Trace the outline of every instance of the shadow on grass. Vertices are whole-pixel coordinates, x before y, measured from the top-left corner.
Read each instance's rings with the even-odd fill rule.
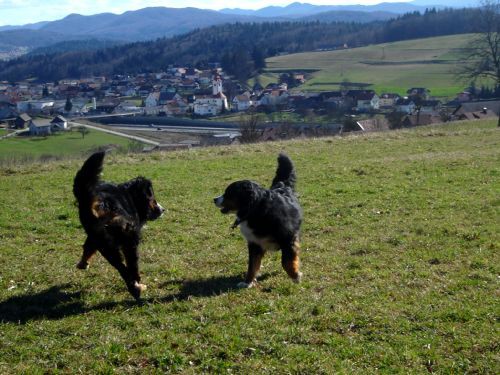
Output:
[[[69,292],[63,291],[69,287],[69,283],[58,286],[54,286],[39,293],[16,296],[10,298],[4,301],[0,302],[0,322],[26,323],[27,321],[39,319],[59,319],[71,315],[79,314],[85,312],[85,308],[81,299],[81,292]]]
[[[159,288],[171,285],[180,285],[180,290],[177,294],[171,295],[158,299],[153,300],[168,302],[174,300],[185,300],[194,297],[208,297],[221,295],[231,291],[238,290],[237,284],[244,280],[240,274],[239,276],[219,276],[205,279],[193,280],[176,280],[163,283]],[[261,282],[274,275],[274,273],[267,273],[258,278]]]
[[[164,283],[159,288],[171,285],[179,285],[180,289],[178,293],[171,294],[164,296],[145,298],[137,302],[131,297],[127,300],[106,302],[91,306],[85,306],[81,292],[68,291],[70,284],[58,285],[34,294],[26,294],[12,297],[0,303],[0,323],[13,323],[24,324],[33,320],[56,320],[93,311],[114,309],[119,306],[127,308],[143,304],[168,303],[179,301],[188,300],[192,297],[208,297],[217,296],[238,289],[235,285],[242,280],[242,276],[222,276],[197,280],[176,280]],[[258,279],[263,281],[273,274],[265,274]]]

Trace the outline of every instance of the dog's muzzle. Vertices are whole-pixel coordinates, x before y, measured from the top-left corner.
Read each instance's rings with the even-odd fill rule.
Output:
[[[223,208],[222,202],[223,204],[224,198],[222,194],[221,196],[214,198],[214,204],[219,208]]]
[[[163,215],[166,210],[164,207],[162,207],[159,203],[157,204],[159,211],[160,209],[160,217],[163,216]]]

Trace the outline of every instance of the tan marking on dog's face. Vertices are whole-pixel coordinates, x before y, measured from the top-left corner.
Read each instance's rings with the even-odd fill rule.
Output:
[[[91,204],[91,211],[94,217],[99,218],[106,215],[106,211],[103,209],[102,202],[98,199],[94,199]]]

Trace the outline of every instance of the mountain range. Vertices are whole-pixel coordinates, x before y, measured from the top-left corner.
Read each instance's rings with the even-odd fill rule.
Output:
[[[235,8],[225,8],[220,10],[222,13],[263,17],[276,17],[299,18],[325,12],[341,12],[345,11],[364,12],[389,12],[395,14],[402,14],[417,11],[421,12],[430,7],[438,9],[445,8],[456,8],[477,6],[480,1],[474,0],[417,0],[409,2],[385,2],[374,5],[317,5],[295,2],[283,7],[277,6],[270,6],[255,10]]]
[[[403,13],[416,12],[424,12],[426,8],[430,7],[429,3],[439,3],[431,7],[441,8],[453,5],[470,5],[474,0],[416,0],[410,3],[383,3],[368,6],[358,5],[343,5],[339,6],[317,5],[296,2],[283,7],[271,6],[256,10],[232,9],[223,9],[218,11],[194,8],[178,8],[152,7],[126,12],[122,14],[104,13],[86,16],[78,14],[71,14],[59,20],[39,22],[20,26],[0,26],[0,53],[21,48],[29,51],[61,42],[91,40],[111,41],[115,43],[122,43],[151,40],[178,35],[197,29],[219,24],[240,22],[291,21],[350,22],[363,23],[394,18]],[[90,43],[80,43],[88,46]]]

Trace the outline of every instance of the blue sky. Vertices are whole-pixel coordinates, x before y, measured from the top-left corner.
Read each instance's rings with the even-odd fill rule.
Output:
[[[287,5],[295,0],[240,0],[236,2],[229,2],[225,0],[186,0],[181,2],[168,0],[68,0],[0,0],[0,26],[7,25],[18,25],[43,21],[49,21],[62,18],[71,13],[77,13],[87,15],[108,12],[120,14],[128,10],[135,10],[146,7],[155,6],[176,7],[176,8],[189,6],[206,9],[219,9],[227,7],[235,8],[256,9],[271,5]],[[374,4],[382,2],[403,2],[409,0],[314,0],[310,1],[302,0],[302,2],[321,5]]]

